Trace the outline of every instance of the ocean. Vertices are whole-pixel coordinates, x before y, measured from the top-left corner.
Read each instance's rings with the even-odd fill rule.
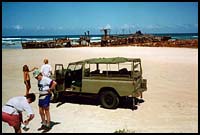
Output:
[[[43,41],[52,40],[56,38],[62,38],[67,37],[72,40],[78,40],[82,35],[53,35],[48,36],[2,36],[2,49],[22,49],[21,42],[33,41],[37,41],[38,42]],[[174,39],[198,39],[198,33],[164,33],[160,34],[154,33],[147,33],[157,36],[171,36],[173,40]],[[101,40],[102,35],[90,35],[91,41],[92,42],[100,42]],[[75,44],[77,43],[72,43]]]

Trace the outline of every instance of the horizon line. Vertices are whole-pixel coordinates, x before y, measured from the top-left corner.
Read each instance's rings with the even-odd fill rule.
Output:
[[[54,35],[50,34],[49,35],[43,34],[39,34],[37,35],[2,35],[2,39],[4,37],[21,37],[34,36],[32,37],[37,36],[80,36],[85,34],[70,34],[72,35],[68,34],[52,34]],[[145,34],[198,34],[198,32],[174,32],[176,33],[171,32],[167,32],[165,33],[161,32],[157,32],[155,33],[142,33]],[[109,34],[112,35],[125,35],[136,34],[134,33],[127,33],[123,34]],[[103,34],[91,34],[88,36],[95,35],[105,35]]]

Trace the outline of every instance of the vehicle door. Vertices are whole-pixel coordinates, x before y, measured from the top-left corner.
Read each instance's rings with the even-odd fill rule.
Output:
[[[82,83],[82,64],[69,64],[68,68],[67,69],[67,70],[71,76],[71,88],[73,89],[70,89],[74,92],[79,92],[81,91]]]
[[[54,78],[57,83],[56,88],[57,91],[63,91],[65,88],[65,83],[64,85],[65,80],[64,82],[65,79],[64,70],[63,64],[55,64]]]

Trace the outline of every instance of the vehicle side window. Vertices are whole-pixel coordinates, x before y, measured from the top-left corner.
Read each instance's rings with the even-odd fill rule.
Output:
[[[90,64],[90,76],[104,76],[107,74],[103,74],[103,70],[106,70],[106,64]]]
[[[119,63],[113,64],[85,64],[85,71],[84,76],[87,77],[96,77],[94,76],[99,77],[131,77],[132,75],[131,70],[132,72],[132,62],[127,62],[129,63],[121,63],[117,64]]]

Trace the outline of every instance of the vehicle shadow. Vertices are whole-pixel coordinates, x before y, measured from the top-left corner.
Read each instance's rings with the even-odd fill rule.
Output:
[[[69,94],[64,94],[63,92],[63,94],[59,96],[59,98],[57,102],[53,102],[58,104],[55,106],[58,107],[66,103],[80,104],[85,105],[90,105],[99,106],[103,108],[100,103],[98,99],[98,96],[97,95],[83,94],[85,95]],[[124,97],[120,98],[119,104],[117,108],[115,109],[119,108],[135,110],[137,110],[139,105],[145,101],[142,99],[135,98],[135,104],[136,102],[135,106],[133,106],[133,102],[132,98],[128,97]]]

